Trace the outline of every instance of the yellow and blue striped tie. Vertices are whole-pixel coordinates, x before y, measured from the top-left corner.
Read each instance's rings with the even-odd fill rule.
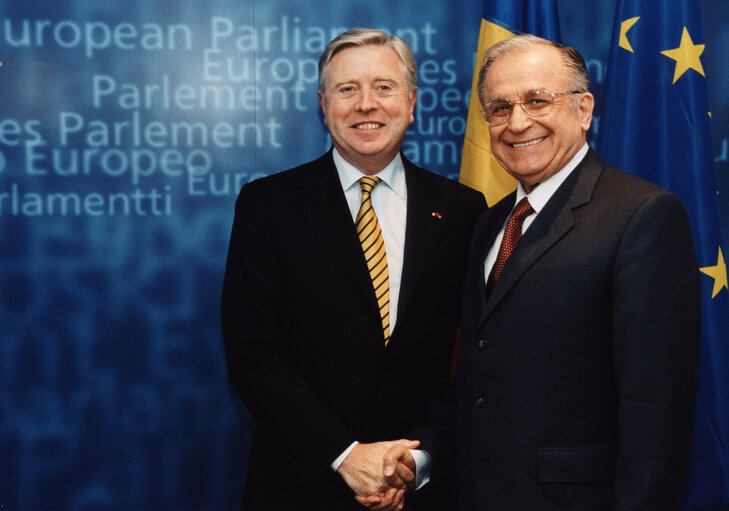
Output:
[[[376,177],[364,176],[359,181],[362,194],[361,205],[355,221],[356,228],[363,250],[379,306],[385,343],[386,347],[390,339],[389,302],[389,277],[385,245],[381,229],[371,202],[371,193],[374,188],[381,180]]]

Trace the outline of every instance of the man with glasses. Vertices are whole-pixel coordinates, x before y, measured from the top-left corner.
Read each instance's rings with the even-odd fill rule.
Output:
[[[588,89],[588,74],[582,57],[575,50],[532,36],[516,36],[489,48],[480,74],[479,91],[495,157],[518,182],[518,189],[483,215],[474,233],[464,293],[461,346],[454,406],[439,402],[432,407],[436,424],[454,423],[460,510],[681,510],[683,485],[689,457],[699,345],[699,278],[687,215],[679,199],[664,190],[605,164],[585,141],[595,101]],[[454,449],[442,435],[422,435],[423,447],[432,454],[432,481],[452,471],[444,460]],[[388,457],[391,463],[402,449],[394,448]]]

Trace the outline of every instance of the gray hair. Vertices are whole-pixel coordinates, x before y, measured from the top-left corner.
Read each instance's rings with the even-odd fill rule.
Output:
[[[319,82],[319,90],[324,93],[329,63],[335,54],[344,49],[349,47],[370,45],[375,46],[390,47],[395,51],[402,62],[407,81],[410,97],[415,91],[417,70],[415,58],[411,49],[402,39],[396,36],[392,36],[382,31],[366,28],[358,28],[344,32],[331,41],[326,47],[319,60],[318,68]]]
[[[483,92],[486,76],[493,62],[500,57],[514,52],[523,51],[538,46],[545,46],[552,47],[558,50],[562,56],[572,81],[571,90],[587,92],[589,87],[589,74],[584,59],[576,49],[539,37],[529,34],[521,34],[500,41],[489,48],[484,55],[483,63],[479,71],[478,80],[478,92],[479,100],[483,103]]]

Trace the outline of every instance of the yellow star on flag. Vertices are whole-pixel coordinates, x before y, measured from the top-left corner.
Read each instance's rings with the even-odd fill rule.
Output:
[[[705,48],[705,44],[700,44],[694,45],[686,27],[684,26],[679,48],[659,52],[664,55],[676,61],[674,73],[673,84],[689,69],[693,69],[705,77],[705,74],[700,59],[700,57]]]
[[[729,289],[727,277],[727,272],[721,248],[719,246],[717,264],[714,266],[700,268],[700,271],[714,279],[714,283],[712,295],[712,299],[724,288]]]
[[[630,43],[627,37],[627,31],[638,21],[640,17],[634,17],[622,21],[620,29],[619,40],[619,47],[631,52],[634,52]]]

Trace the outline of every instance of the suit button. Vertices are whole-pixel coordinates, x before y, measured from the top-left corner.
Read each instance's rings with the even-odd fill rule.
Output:
[[[482,339],[477,342],[477,346],[479,350],[483,350],[486,346],[487,345],[487,341],[484,339]]]
[[[475,404],[476,408],[481,408],[483,407],[485,402],[483,398],[480,397],[476,399]]]

